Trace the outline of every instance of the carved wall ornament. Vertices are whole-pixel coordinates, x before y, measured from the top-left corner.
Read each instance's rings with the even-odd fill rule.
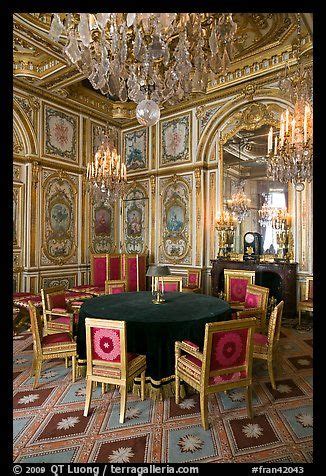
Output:
[[[69,175],[60,169],[60,173],[51,173],[43,183],[43,203],[45,208],[42,220],[43,236],[42,251],[44,255],[49,261],[60,265],[69,261],[75,255],[77,236],[77,187]],[[42,260],[45,265],[46,261]]]
[[[191,190],[190,186],[191,177],[184,178],[180,176],[175,175],[168,180],[163,189],[161,195],[161,208],[163,229],[162,230],[162,241],[160,262],[181,263],[190,263],[190,256],[188,256],[191,245],[191,225],[190,220],[191,198]]]
[[[192,136],[191,131],[192,123],[190,114],[186,114],[181,116],[171,118],[160,122],[160,165],[165,166],[178,163],[191,162],[191,138]]]
[[[32,164],[32,184],[35,189],[36,189],[39,181],[39,175],[40,167],[37,161],[34,161]]]
[[[151,192],[154,196],[156,192],[156,179],[155,175],[151,175],[150,178],[150,179]]]

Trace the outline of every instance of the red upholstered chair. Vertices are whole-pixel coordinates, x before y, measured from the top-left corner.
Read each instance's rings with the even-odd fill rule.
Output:
[[[265,333],[266,321],[266,317],[268,305],[269,288],[264,287],[256,285],[248,284],[246,290],[245,301],[243,310],[237,312],[237,318],[255,317],[257,320],[257,325],[263,333]]]
[[[123,254],[108,254],[107,257],[108,263],[108,267],[107,280],[119,280],[123,279]]]
[[[248,284],[254,284],[255,278],[255,271],[238,270],[228,269],[224,269],[224,288],[226,297],[226,301],[230,303],[230,304],[233,309],[242,309],[244,305],[245,301],[246,291]]]
[[[208,430],[208,405],[207,398],[209,394],[241,387],[247,387],[247,408],[250,419],[252,416],[252,395],[251,391],[252,377],[253,337],[256,323],[256,318],[206,324],[205,329],[204,348],[202,353],[197,345],[187,341],[175,343],[175,402],[179,404],[180,392],[180,379],[199,391],[200,397],[200,404],[202,425],[204,429]]]
[[[91,254],[91,281],[93,289],[104,292],[105,288],[105,282],[108,278],[108,254]]]
[[[127,353],[127,346],[126,325],[126,321],[116,321],[86,318],[85,322],[86,330],[86,349],[87,359],[86,390],[86,396],[84,416],[88,416],[92,393],[93,382],[98,382],[120,386],[121,401],[120,406],[120,423],[124,423],[127,395],[127,384],[137,376],[141,375],[141,399],[144,400],[145,392],[146,355],[142,355]]]
[[[314,277],[310,276],[306,278],[306,279],[304,296],[303,296],[298,304],[299,326],[301,325],[301,315],[302,311],[314,312],[313,311],[313,278]]]
[[[33,338],[33,349],[34,355],[31,376],[35,375],[33,387],[35,389],[41,376],[41,370],[43,361],[48,360],[62,358],[67,359],[71,357],[72,359],[72,382],[75,382],[76,368],[76,361],[77,353],[76,344],[71,335],[71,334],[64,332],[43,336],[43,325],[42,320],[34,305],[30,300],[29,305],[29,311],[31,323],[31,327]]]
[[[273,367],[276,360],[278,356],[278,346],[280,334],[283,309],[284,302],[282,300],[273,310],[269,319],[268,331],[267,336],[263,334],[257,333],[254,334],[254,350],[253,359],[260,359],[267,361],[269,375],[272,387],[276,390]]]
[[[105,283],[105,294],[117,294],[126,292],[126,281],[122,280],[107,280]]]
[[[162,282],[163,284],[163,292],[182,292],[182,277],[178,276],[163,276],[165,277],[155,278],[158,279],[158,288],[161,292],[162,290]]]
[[[146,268],[147,254],[123,254],[123,279],[125,279],[127,283],[127,292],[138,291],[142,291],[146,290]]]
[[[201,291],[201,270],[199,269],[187,269],[187,273],[186,284],[181,291],[186,292],[191,292],[200,293]]]
[[[66,332],[73,333],[73,314],[69,311],[65,297],[65,288],[62,286],[53,286],[55,287],[41,289],[41,293],[43,309],[43,316],[46,335],[60,332]]]

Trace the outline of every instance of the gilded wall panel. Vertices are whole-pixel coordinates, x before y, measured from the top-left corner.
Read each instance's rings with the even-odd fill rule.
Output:
[[[91,249],[93,253],[110,253],[114,251],[116,247],[115,238],[116,234],[115,231],[115,205],[106,201],[103,197],[92,194],[91,201],[91,210],[90,237]]]
[[[78,177],[66,173],[62,171],[58,172],[43,171],[43,194],[42,203],[44,211],[42,217],[42,245],[41,264],[45,265],[56,263],[60,265],[64,263],[77,263],[76,245],[77,241],[77,201]]]
[[[23,216],[24,205],[23,200],[23,196],[24,184],[14,184],[13,187],[13,249],[21,249],[23,245],[22,241],[23,233],[23,225],[24,221]]]
[[[192,176],[179,176],[175,175],[171,178],[162,180],[161,205],[161,223],[162,225],[159,261],[162,262],[177,264],[191,264],[191,260],[192,218]]]
[[[116,127],[112,126],[104,126],[97,123],[92,122],[91,125],[91,144],[92,156],[94,156],[98,148],[101,144],[103,136],[108,128],[108,133],[110,138],[112,138],[112,141],[115,147],[118,148],[118,141],[119,143],[118,134],[118,130]]]
[[[74,287],[77,283],[77,276],[76,274],[70,275],[62,275],[62,273],[59,274],[61,275],[55,276],[56,275],[51,276],[49,275],[40,277],[40,288],[43,288],[57,286],[63,286],[67,289],[71,287]]]
[[[148,168],[148,144],[149,130],[145,128],[134,130],[123,133],[123,157],[125,160],[126,166],[128,171],[134,171],[143,170]]]
[[[170,166],[174,164],[178,164],[190,162],[192,161],[191,152],[192,130],[192,115],[188,113],[183,115],[174,117],[160,122],[160,158],[159,162],[161,167]]]
[[[76,115],[57,108],[51,105],[45,104],[43,108],[43,155],[46,157],[59,159],[78,163],[79,147],[79,117]]]
[[[126,253],[144,253],[148,247],[148,222],[149,224],[148,215],[148,191],[141,185],[136,182],[134,182],[129,189],[126,194],[123,204],[123,248]]]

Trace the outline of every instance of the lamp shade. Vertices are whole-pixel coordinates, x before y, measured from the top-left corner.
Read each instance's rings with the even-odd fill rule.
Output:
[[[157,277],[165,276],[172,275],[168,266],[160,266],[152,265],[148,267],[147,271],[146,276]]]

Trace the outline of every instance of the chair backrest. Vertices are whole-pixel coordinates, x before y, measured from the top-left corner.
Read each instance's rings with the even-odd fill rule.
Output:
[[[252,369],[253,343],[253,338],[255,327],[257,322],[255,318],[247,318],[245,319],[228,321],[224,322],[208,323],[205,327],[205,335],[203,355],[203,361],[202,384],[206,385],[217,385],[230,382],[243,378],[247,378],[251,379]]]
[[[126,281],[122,280],[107,280],[105,283],[105,294],[117,294],[126,292]]]
[[[59,308],[66,309],[67,307],[65,296],[66,290],[64,286],[52,286],[54,287],[45,288],[41,289],[41,293],[43,309],[45,307],[46,310],[51,310],[54,308]]]
[[[166,277],[155,278],[158,279],[158,288],[161,292],[162,288],[162,282],[163,284],[163,291],[166,292],[182,292],[182,277],[178,276],[164,276]]]
[[[108,254],[107,257],[108,263],[107,280],[122,280],[123,278],[123,260],[124,258],[123,254]]]
[[[91,285],[98,287],[105,287],[105,282],[108,278],[108,261],[107,254],[91,254],[90,258],[91,262]]]
[[[196,288],[200,288],[201,284],[201,270],[199,269],[188,269],[187,272],[187,278],[186,282],[187,286],[193,287]]]
[[[247,284],[255,284],[255,271],[224,269],[224,288],[226,296],[226,300],[229,302],[239,302],[244,303],[246,294]]]
[[[261,308],[266,314],[268,304],[269,288],[252,284],[248,284],[247,286],[245,298],[245,308],[249,309],[252,308]]]
[[[42,347],[41,342],[43,335],[43,325],[41,317],[38,312],[37,309],[31,301],[28,302],[30,320],[33,339],[33,346],[34,354],[39,355],[42,353]]]
[[[308,300],[313,300],[313,278],[314,277],[310,276],[306,278],[306,294],[305,299]]]
[[[88,375],[92,374],[93,365],[107,366],[120,369],[122,379],[126,376],[127,361],[126,332],[126,321],[121,321],[87,318],[85,319],[86,337],[87,373]]]
[[[272,351],[274,346],[278,343],[280,335],[282,315],[283,311],[284,301],[281,301],[273,310],[271,313],[269,320],[268,331],[267,335],[268,339],[268,346],[270,351]]]

